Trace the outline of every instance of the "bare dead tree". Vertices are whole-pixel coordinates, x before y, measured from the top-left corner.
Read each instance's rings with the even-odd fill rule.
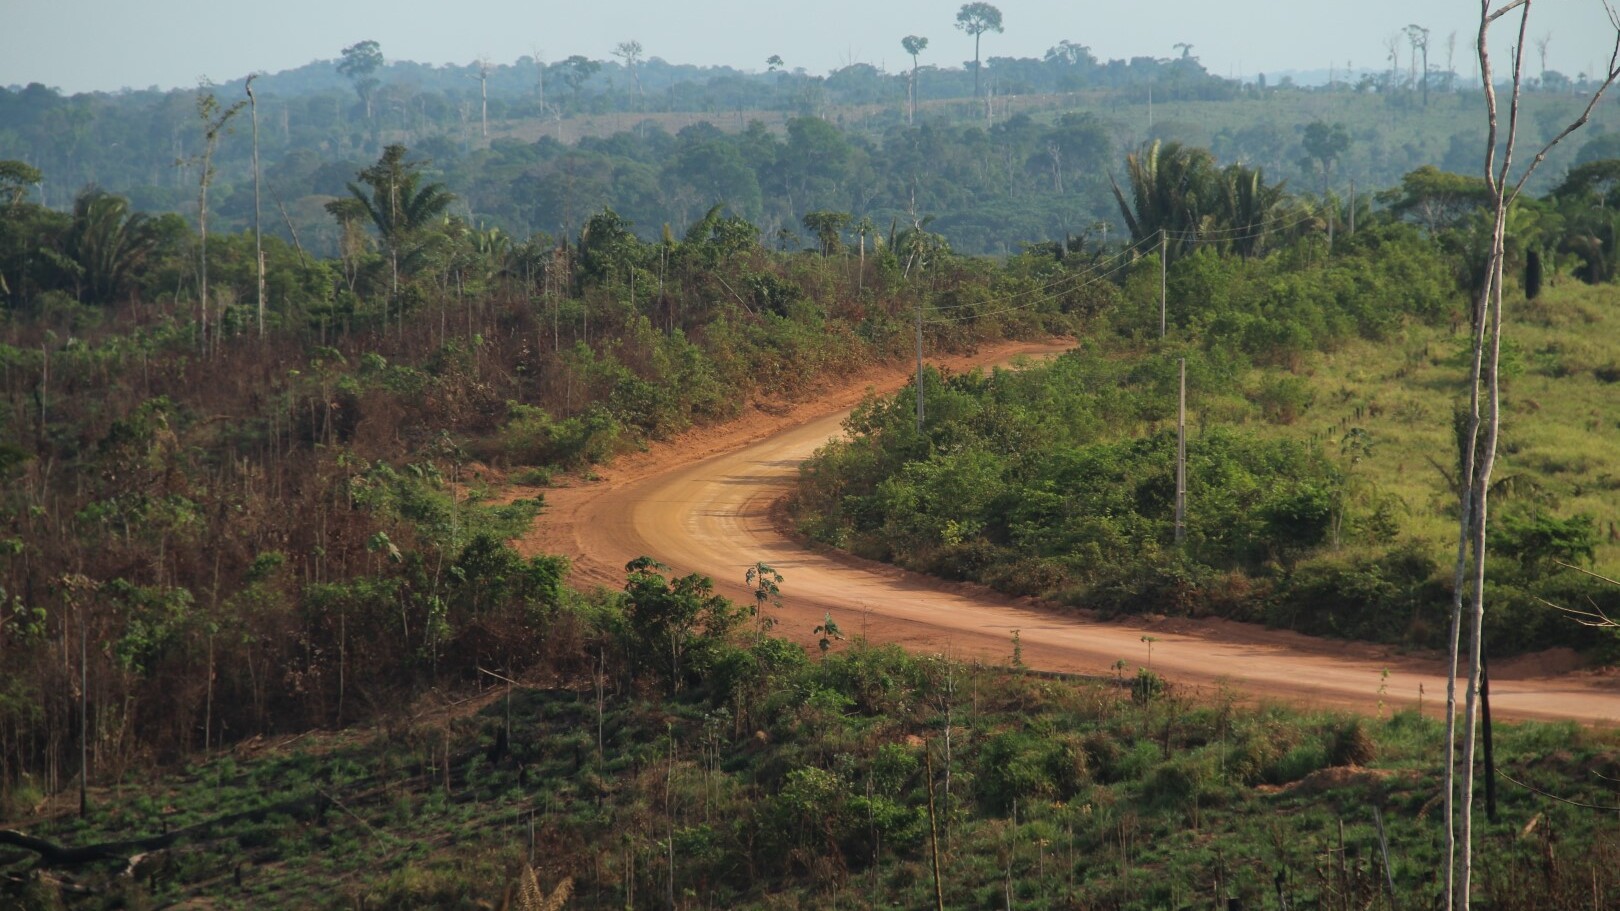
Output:
[[[533,50],[531,57],[536,67],[536,88],[537,106],[543,117],[546,110],[544,84],[545,80],[545,64],[542,59],[542,51],[537,45]]]
[[[208,326],[209,322],[207,241],[208,207],[208,191],[215,173],[213,159],[220,137],[228,130],[229,122],[247,102],[241,100],[222,110],[216,97],[206,83],[198,91],[196,110],[203,129],[203,150],[192,160],[200,166],[198,207],[199,235],[199,288],[202,346],[205,353],[209,350]]]
[[[642,85],[639,76],[638,66],[644,54],[643,46],[637,40],[629,40],[616,45],[612,55],[620,58],[632,80],[639,100],[643,95]]]
[[[259,146],[256,98],[252,84],[258,73],[248,75],[245,85],[245,89],[249,102],[252,126],[252,163],[254,190],[254,220],[253,225],[255,245],[257,276],[257,329],[261,340],[265,333],[265,262],[262,244],[261,221]]]
[[[1390,72],[1388,80],[1388,88],[1392,93],[1396,87],[1398,78],[1399,53],[1403,36],[1401,32],[1393,32],[1384,39],[1383,43],[1390,65]]]
[[[480,81],[481,93],[481,130],[482,138],[487,140],[489,135],[488,130],[487,85],[490,72],[490,62],[487,57],[481,57],[477,62],[477,77]]]
[[[1527,28],[1533,0],[1496,0],[1480,0],[1481,15],[1476,47],[1487,112],[1488,131],[1483,170],[1492,204],[1493,226],[1482,285],[1473,313],[1473,345],[1469,381],[1469,411],[1462,446],[1460,476],[1466,479],[1461,496],[1457,562],[1455,571],[1447,702],[1446,808],[1447,812],[1446,908],[1469,910],[1472,866],[1472,802],[1482,665],[1482,644],[1488,496],[1500,432],[1500,364],[1506,224],[1509,212],[1524,186],[1554,146],[1586,124],[1603,94],[1620,78],[1620,15],[1603,0],[1615,36],[1605,80],[1593,91],[1580,114],[1538,150],[1514,180],[1513,163],[1520,115]],[[1516,11],[1520,14],[1511,68],[1511,93],[1504,136],[1489,46],[1490,29],[1496,21]],[[1457,785],[1455,694],[1465,591],[1469,609],[1469,664],[1462,738],[1461,785]],[[1503,142],[1499,161],[1497,147],[1500,138]]]
[[[1426,108],[1428,101],[1428,55],[1430,36],[1430,30],[1417,24],[1412,24],[1406,27],[1405,32],[1412,49],[1411,64],[1413,74],[1412,81],[1412,88],[1417,88],[1416,66],[1421,53],[1423,69],[1422,79],[1423,103]]]

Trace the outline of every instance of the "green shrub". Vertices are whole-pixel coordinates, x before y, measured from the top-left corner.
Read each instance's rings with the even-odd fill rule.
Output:
[[[617,451],[622,433],[621,425],[607,407],[592,404],[583,414],[556,421],[543,409],[518,403],[508,403],[509,420],[501,432],[502,452],[513,463],[525,465],[554,465],[567,468],[577,468],[604,461]]]
[[[1131,699],[1139,704],[1145,704],[1161,697],[1168,691],[1168,685],[1164,678],[1156,673],[1145,668],[1139,668],[1136,676],[1133,680],[1131,690]]]
[[[1326,744],[1325,753],[1328,766],[1363,766],[1371,764],[1377,755],[1377,744],[1360,718],[1351,718],[1338,721],[1329,726],[1322,734]]]
[[[509,478],[513,483],[524,486],[547,487],[552,484],[553,472],[550,468],[534,466],[521,469],[513,473]]]
[[[1330,765],[1327,749],[1321,742],[1309,741],[1295,745],[1261,772],[1261,779],[1269,784],[1277,785],[1288,784],[1301,780],[1310,774]]]
[[[1050,800],[1058,794],[1058,788],[1053,776],[1052,747],[1046,740],[1024,732],[1006,732],[995,736],[986,743],[979,758],[977,779],[982,799],[998,812],[1009,812],[1015,801],[1022,803],[1037,799]]]

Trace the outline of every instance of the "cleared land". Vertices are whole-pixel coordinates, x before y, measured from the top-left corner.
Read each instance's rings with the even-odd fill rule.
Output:
[[[1443,661],[1360,643],[1325,640],[1238,623],[1183,620],[1105,622],[839,554],[810,551],[783,531],[775,507],[794,485],[799,463],[835,434],[849,409],[868,389],[882,392],[905,383],[903,371],[860,376],[793,412],[769,414],[651,448],[578,487],[546,490],[548,513],[519,546],[527,552],[561,552],[575,559],[575,584],[622,585],[624,563],[645,553],[681,572],[701,572],[714,578],[721,593],[746,601],[745,568],[764,560],[785,576],[779,630],[805,640],[829,612],[845,631],[919,650],[1004,662],[1010,658],[1017,629],[1023,662],[1034,669],[1104,676],[1148,666],[1178,684],[1206,689],[1233,688],[1248,698],[1363,710],[1444,705]],[[1600,725],[1620,719],[1620,678],[1573,670],[1573,656],[1550,652],[1492,665],[1492,708],[1503,718],[1565,718]],[[1057,347],[1003,346],[944,363],[953,369],[1006,362],[1016,355],[1050,353]]]

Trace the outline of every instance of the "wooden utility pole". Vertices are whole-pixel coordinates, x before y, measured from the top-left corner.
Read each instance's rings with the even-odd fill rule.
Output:
[[[935,789],[931,749],[929,744],[925,743],[924,747],[927,785],[929,824],[930,828],[930,848],[935,896],[935,908],[939,911],[945,911],[942,887],[942,876],[935,802]]]
[[[87,619],[84,605],[80,603],[79,608],[79,618],[81,629],[80,668],[81,672],[80,691],[80,728],[81,753],[79,799],[79,815],[82,820],[87,817],[88,809],[87,783],[88,779],[88,741],[89,735],[87,706],[88,692],[87,653]]]
[[[1186,400],[1185,367],[1185,358],[1181,358],[1180,363],[1177,433],[1176,499],[1175,504],[1175,542],[1179,547],[1185,539],[1186,469],[1186,432],[1185,409]]]
[[[922,302],[919,300],[916,313],[916,343],[917,351],[916,400],[916,429],[919,435],[922,433],[925,415],[924,393],[923,340]]]
[[[1160,331],[1161,338],[1165,337],[1167,332],[1167,236],[1163,228],[1160,229],[1161,241],[1161,298]]]

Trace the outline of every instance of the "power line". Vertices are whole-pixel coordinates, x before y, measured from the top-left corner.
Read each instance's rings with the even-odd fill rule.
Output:
[[[1234,241],[1259,238],[1268,234],[1297,227],[1315,219],[1314,213],[1294,218],[1280,218],[1258,225],[1227,228],[1215,228],[1204,231],[1171,231],[1161,228],[1124,246],[1120,252],[1103,260],[1107,263],[1133,252],[1143,252],[1150,247],[1171,239],[1181,242]],[[1014,301],[1033,295],[1047,295],[1067,283],[1083,280],[1095,274],[1096,265],[1068,275],[1046,285],[1021,291],[1006,298],[1002,302]],[[979,306],[979,303],[964,303],[932,308],[935,314]],[[1051,300],[1050,295],[1042,300]]]
[[[1058,299],[1067,293],[1082,290],[1109,278],[1133,263],[1127,261],[1121,263],[1106,271],[1094,274],[1090,281],[1084,283],[1027,303],[992,311],[969,314],[957,317],[943,317],[928,320],[929,324],[943,324],[967,321],[1022,310]],[[1123,258],[1124,254],[1119,254],[1115,259]]]
[[[1042,296],[1028,302],[991,311],[979,312],[957,317],[936,316],[927,320],[928,324],[941,325],[1005,314],[1051,302],[1067,294],[1082,290],[1116,274],[1132,263],[1120,261],[1167,239],[1200,241],[1217,240],[1232,241],[1258,237],[1297,226],[1315,219],[1316,215],[1312,214],[1292,219],[1280,218],[1269,223],[1245,228],[1215,229],[1205,232],[1173,232],[1161,229],[1126,245],[1118,252],[1091,266],[1040,287],[1025,290],[1004,299],[1002,304],[1038,294]],[[933,308],[935,314],[981,306],[977,302]],[[1219,237],[1213,236],[1224,230],[1246,231],[1250,234]]]

